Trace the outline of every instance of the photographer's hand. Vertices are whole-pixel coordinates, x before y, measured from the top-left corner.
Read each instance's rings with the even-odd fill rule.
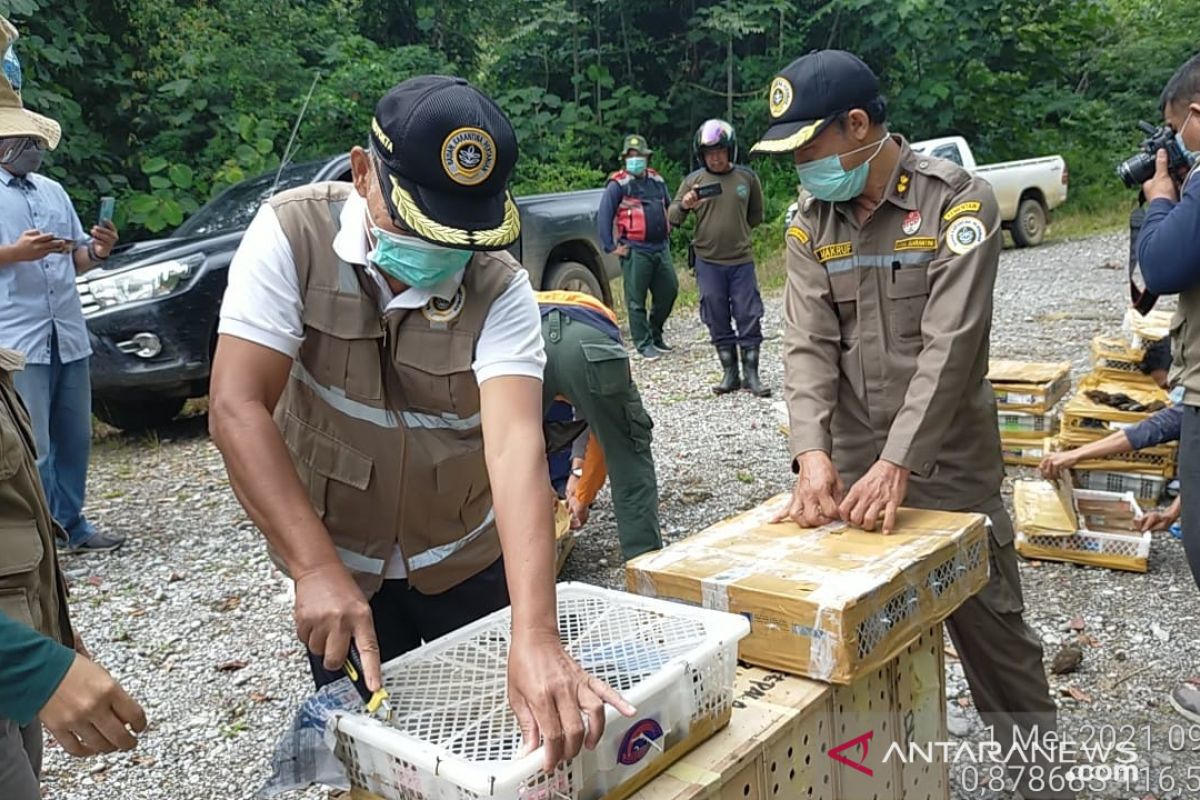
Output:
[[[1143,192],[1148,202],[1161,198],[1175,203],[1178,199],[1177,189],[1175,181],[1168,171],[1168,159],[1166,150],[1160,149],[1156,155],[1156,170],[1154,176],[1143,184]]]

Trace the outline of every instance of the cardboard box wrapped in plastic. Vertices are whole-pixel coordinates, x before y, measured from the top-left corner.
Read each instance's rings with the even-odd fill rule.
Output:
[[[989,364],[988,380],[992,384],[999,410],[1021,411],[1043,414],[1047,413],[1066,395],[1070,387],[1070,362],[1047,363],[1006,360],[991,360]]]
[[[890,537],[837,525],[805,530],[794,523],[770,524],[770,519],[789,499],[784,494],[757,508],[717,524],[663,550],[638,557],[627,564],[627,583],[631,591],[745,615],[751,622],[751,634],[740,643],[739,655],[747,663],[844,685],[895,657],[920,631],[948,616],[988,580],[988,533],[983,515],[904,509],[899,512],[896,529]]]
[[[943,647],[940,625],[923,632],[891,662],[845,686],[835,686],[754,667],[739,667],[735,688],[734,711],[730,725],[683,758],[629,799],[636,800],[841,800],[845,798],[874,798],[878,800],[949,800],[949,784],[946,759],[936,752],[930,760],[885,758],[894,743],[907,753],[911,743],[920,746],[947,740]],[[869,730],[873,733],[865,753],[852,746],[839,752],[838,748]],[[846,752],[845,761],[836,756]]]
[[[1026,558],[1069,562],[1120,570],[1147,572],[1152,535],[1136,530],[1142,512],[1131,492],[1120,493],[1073,488],[1070,475],[1057,481],[1023,480],[1014,482],[1013,502],[1016,533],[1015,549]]]

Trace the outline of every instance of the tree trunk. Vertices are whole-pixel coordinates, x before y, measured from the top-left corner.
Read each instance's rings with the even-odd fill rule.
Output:
[[[727,85],[726,89],[727,97],[726,120],[731,121],[733,116],[732,112],[733,100],[733,61],[734,57],[733,48],[733,36],[731,33],[727,40]]]
[[[632,85],[633,80],[632,67],[632,59],[626,24],[625,7],[623,3],[619,3],[621,29],[624,52],[625,52],[627,72],[627,81]]]
[[[572,0],[571,5],[572,31],[572,40],[573,62],[572,82],[574,93],[574,101],[577,111],[580,103],[580,87],[581,83],[579,51],[580,52],[578,33],[578,18],[576,14],[576,0]]]

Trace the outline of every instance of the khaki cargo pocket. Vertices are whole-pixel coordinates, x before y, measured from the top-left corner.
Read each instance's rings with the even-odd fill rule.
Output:
[[[26,454],[27,443],[18,426],[18,422],[12,415],[12,405],[0,398],[0,480],[7,480],[17,473]],[[16,402],[15,391],[13,389],[12,402]]]
[[[637,452],[646,452],[650,450],[652,442],[652,430],[654,425],[651,418],[640,401],[631,401],[626,403],[626,414],[630,429],[631,439]]]
[[[301,360],[311,372],[315,380],[323,386],[343,388],[350,398],[375,402],[382,398],[381,353],[384,331],[379,316],[361,313],[362,300],[359,296],[333,292],[317,287],[311,287],[305,302],[312,302],[311,319],[305,322],[325,335],[308,337],[301,348]]]
[[[858,288],[859,278],[856,269],[834,274],[829,276],[832,298],[834,302],[840,326],[842,349],[847,351],[858,339],[857,311]]]
[[[303,421],[289,412],[283,425],[283,435],[290,451],[298,474],[308,491],[314,510],[321,519],[326,519],[331,493],[339,496],[351,492],[363,493],[369,488],[373,467],[373,460],[329,434]],[[352,507],[358,505],[350,498]]]
[[[0,583],[0,611],[12,618],[36,628],[40,627],[40,569],[45,553],[35,519],[11,521],[0,521]]]
[[[405,409],[438,415],[449,412],[464,420],[480,412],[479,390],[472,367],[475,353],[475,337],[470,332],[457,330],[448,331],[400,326],[397,341],[392,341],[391,366],[399,375]]]
[[[449,520],[434,520],[430,532],[445,530],[447,524],[457,523],[461,531],[444,538],[439,544],[454,540],[476,529],[484,522],[492,508],[492,497],[486,463],[482,452],[469,452],[449,457],[435,465],[436,481],[438,496],[430,505],[449,509]]]
[[[887,286],[886,294],[889,301],[888,315],[891,332],[898,340],[909,340],[920,339],[922,335],[921,323],[929,292],[928,277],[928,264],[907,265],[891,271],[885,279]]]
[[[631,374],[628,354],[620,344],[611,342],[588,342],[580,343],[587,363],[587,377],[589,390],[595,394],[607,396],[625,392],[631,383]]]

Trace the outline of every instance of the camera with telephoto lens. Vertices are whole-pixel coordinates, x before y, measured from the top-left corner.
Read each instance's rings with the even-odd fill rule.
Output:
[[[1188,163],[1178,145],[1175,137],[1175,133],[1167,124],[1157,128],[1141,120],[1137,125],[1148,136],[1141,144],[1142,151],[1134,155],[1117,165],[1116,172],[1128,188],[1136,188],[1154,176],[1156,169],[1156,154],[1161,149],[1166,150],[1168,158],[1168,172],[1173,175],[1179,167],[1189,167]]]

